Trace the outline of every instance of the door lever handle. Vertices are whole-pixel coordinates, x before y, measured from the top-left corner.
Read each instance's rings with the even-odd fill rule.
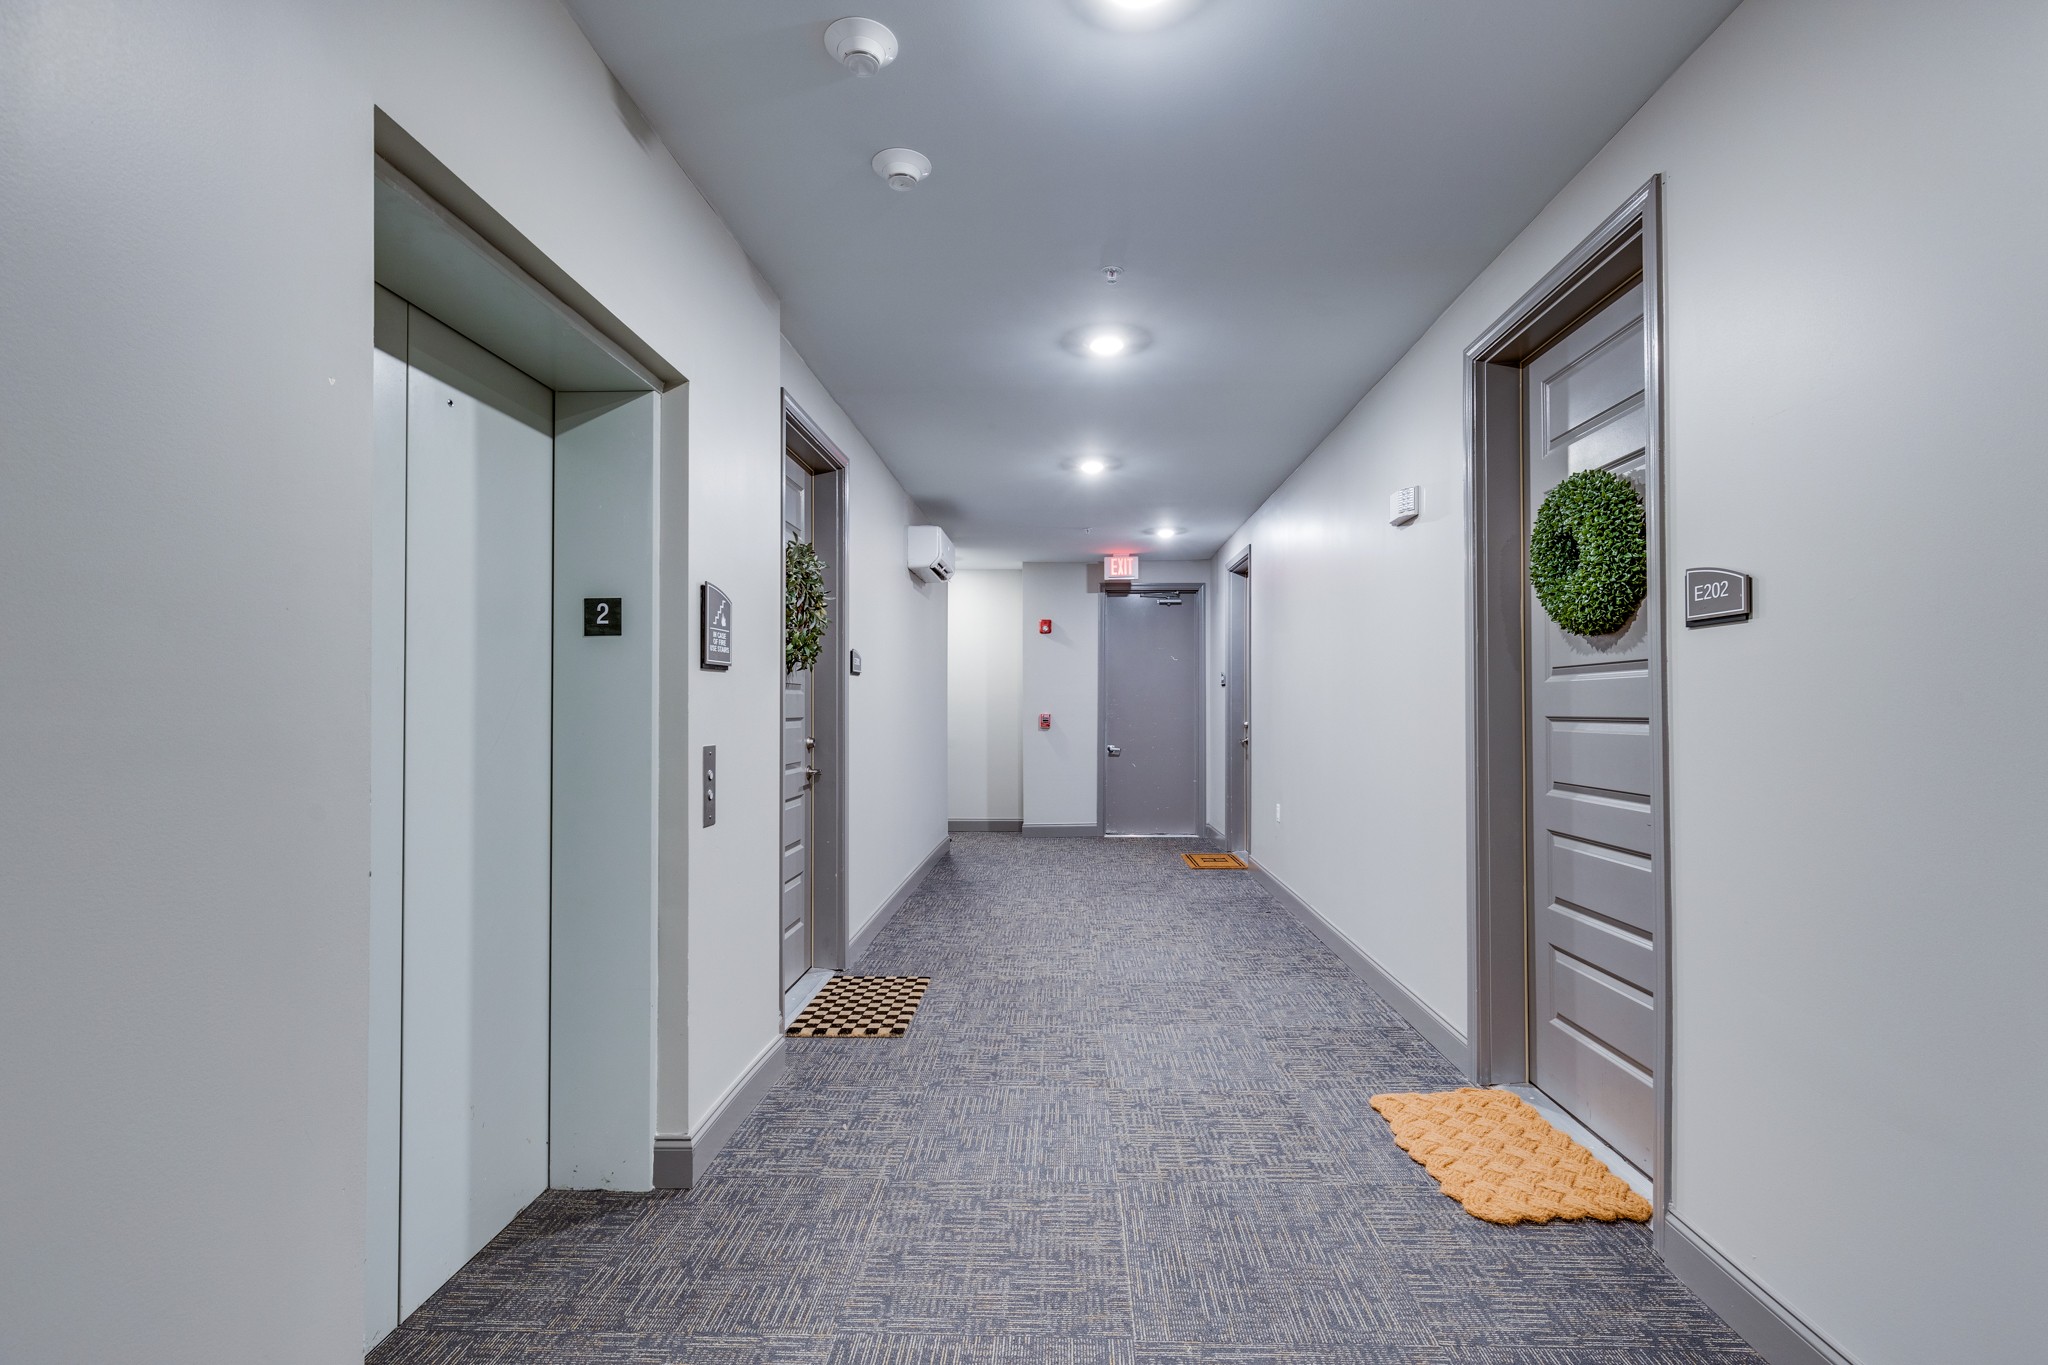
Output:
[[[1120,756],[1122,751],[1120,746],[1112,744],[1106,746],[1108,756],[1112,757],[1116,757]]]
[[[805,777],[807,782],[814,781],[820,776],[820,770],[815,767],[807,767],[804,769]]]

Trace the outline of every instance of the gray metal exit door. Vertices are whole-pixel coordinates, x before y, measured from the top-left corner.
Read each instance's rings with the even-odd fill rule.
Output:
[[[812,673],[808,670],[785,675],[782,690],[781,800],[781,987],[786,991],[810,969],[813,959],[812,819],[815,738],[812,726]],[[785,544],[812,540],[811,474],[800,462],[786,456],[783,495]]]
[[[1643,1171],[1653,1170],[1659,990],[1656,962],[1662,923],[1655,836],[1665,798],[1657,783],[1658,726],[1650,664],[1661,643],[1660,577],[1653,561],[1645,603],[1622,633],[1599,638],[1568,634],[1552,622],[1529,592],[1529,711],[1532,1064],[1534,1083]],[[1594,314],[1528,365],[1526,387],[1528,524],[1547,492],[1571,473],[1598,468],[1618,473],[1646,492],[1648,428],[1643,290],[1639,284]]]
[[[1102,640],[1104,765],[1104,830],[1111,835],[1194,835],[1199,828],[1201,657],[1200,597],[1195,592],[1136,593],[1106,598]]]

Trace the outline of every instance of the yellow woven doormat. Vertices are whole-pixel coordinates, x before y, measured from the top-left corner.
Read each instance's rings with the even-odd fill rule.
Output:
[[[930,983],[930,977],[861,977],[841,975],[828,982],[786,1029],[786,1036],[817,1038],[891,1038],[904,1036]]]
[[[1446,1195],[1460,1202],[1475,1217],[1498,1224],[1543,1223],[1556,1219],[1649,1220],[1652,1207],[1588,1150],[1549,1124],[1533,1107],[1506,1091],[1465,1088],[1441,1093],[1392,1093],[1373,1096],[1369,1103],[1389,1121],[1395,1143],[1437,1180]]]
[[[1247,864],[1235,854],[1225,853],[1182,853],[1183,862],[1190,868],[1197,870],[1248,870]]]

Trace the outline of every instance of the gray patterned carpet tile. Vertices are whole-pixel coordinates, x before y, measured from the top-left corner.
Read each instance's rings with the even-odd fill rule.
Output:
[[[1370,1094],[1460,1084],[1446,1061],[1245,874],[1186,870],[1177,855],[1195,842],[1049,840],[957,834],[949,854],[858,965],[860,972],[934,978],[907,1038],[789,1041],[790,1073],[743,1124],[696,1189],[676,1195],[546,1194],[373,1353],[374,1365],[665,1365],[753,1361],[841,1365],[1756,1365],[1743,1344],[1664,1270],[1639,1224],[1496,1228],[1471,1218],[1390,1141]]]

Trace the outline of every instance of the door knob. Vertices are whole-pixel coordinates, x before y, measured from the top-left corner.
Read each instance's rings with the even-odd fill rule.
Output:
[[[1107,754],[1111,757],[1117,757],[1121,755],[1121,747],[1117,745],[1112,744],[1107,746]]]
[[[820,775],[820,770],[815,767],[806,767],[804,771],[807,782],[815,781]]]

